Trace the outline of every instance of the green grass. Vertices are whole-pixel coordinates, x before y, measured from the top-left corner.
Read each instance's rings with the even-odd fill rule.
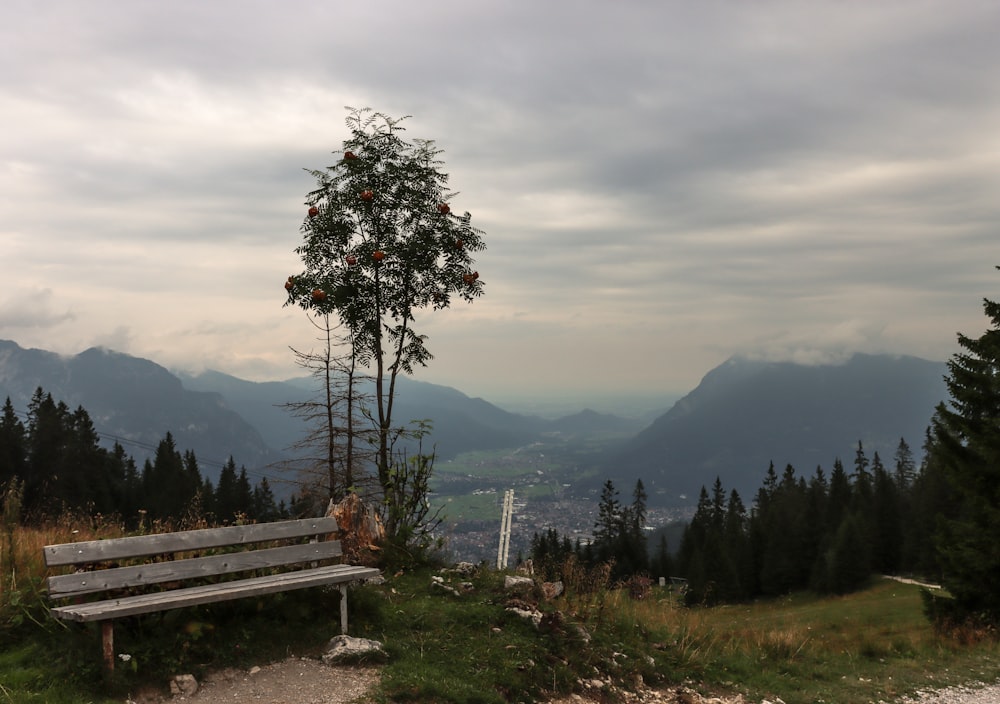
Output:
[[[487,480],[491,482],[534,476],[540,471],[548,475],[566,470],[564,464],[546,454],[549,450],[543,448],[534,448],[487,450],[462,453],[450,460],[435,463],[435,474],[441,477],[456,476]]]
[[[666,599],[622,605],[621,613],[641,620],[667,638],[669,656],[678,670],[718,686],[732,687],[756,697],[779,697],[788,704],[824,702],[830,703],[890,700],[919,688],[973,681],[993,681],[1000,678],[1000,650],[993,640],[963,646],[935,634],[923,614],[918,587],[884,581],[863,592],[843,597],[823,598],[803,594],[751,605],[718,607],[711,609],[682,609]]]
[[[503,496],[495,493],[483,493],[479,494],[471,494],[447,496],[435,495],[432,505],[435,509],[442,505],[444,513],[450,521],[459,522],[470,520],[480,521],[487,520],[499,521],[501,510],[500,502]]]
[[[775,601],[711,608],[685,608],[667,592],[654,589],[648,598],[636,601],[623,589],[607,589],[599,575],[570,574],[566,596],[546,603],[537,591],[513,597],[503,590],[503,574],[483,568],[470,578],[424,568],[386,571],[387,583],[353,588],[351,600],[352,634],[384,641],[389,655],[378,696],[382,701],[480,703],[530,701],[581,690],[581,679],[601,678],[619,687],[631,687],[639,675],[649,685],[668,687],[684,681],[700,682],[706,691],[744,692],[750,701],[781,698],[787,704],[845,704],[863,701],[889,701],[914,689],[1000,679],[1000,648],[995,641],[964,637],[960,642],[937,635],[923,616],[919,588],[882,580],[864,592],[831,599],[801,593]],[[116,652],[132,656],[109,683],[102,677],[99,628],[93,624],[62,624],[49,616],[39,586],[45,568],[38,566],[37,547],[53,537],[17,536],[22,546],[12,563],[9,555],[0,556],[18,577],[0,596],[0,702],[122,702],[125,694],[152,683],[163,688],[169,675],[187,671],[199,676],[212,669],[262,664],[294,655],[316,657],[338,626],[336,592],[317,589],[124,619],[116,627]],[[538,606],[545,616],[539,628],[507,610],[512,603]],[[438,574],[460,594],[449,594],[431,584]]]
[[[859,701],[889,700],[923,687],[1000,679],[1000,651],[993,640],[963,646],[936,635],[922,614],[919,588],[887,581],[849,597],[823,598],[803,594],[759,604],[701,609],[685,609],[666,593],[655,591],[649,600],[633,601],[623,589],[570,594],[553,604],[540,604],[551,622],[538,630],[502,610],[508,598],[499,587],[499,576],[489,572],[476,579],[476,589],[459,597],[435,593],[425,572],[394,579],[388,592],[371,592],[368,611],[382,615],[364,627],[368,636],[391,643],[383,684],[384,701],[500,702],[536,699],[541,696],[578,690],[580,678],[604,677],[626,687],[639,675],[649,684],[665,686],[687,680],[701,681],[707,691],[740,691],[753,700],[780,698],[788,704],[852,704]],[[593,639],[584,645],[575,626],[584,626]]]

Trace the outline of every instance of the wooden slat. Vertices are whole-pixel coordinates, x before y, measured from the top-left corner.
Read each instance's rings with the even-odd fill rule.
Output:
[[[315,543],[303,544],[159,562],[118,568],[103,569],[48,577],[48,596],[53,599],[84,595],[108,590],[143,586],[166,582],[228,574],[255,569],[263,569],[340,557],[342,553],[340,541],[327,541]]]
[[[43,551],[48,567],[144,557],[160,554],[246,544],[274,540],[289,539],[331,533],[337,530],[336,520],[332,517],[305,519],[139,536],[45,546]]]
[[[271,575],[213,585],[207,585],[163,592],[53,608],[51,613],[62,619],[85,622],[96,621],[154,612],[317,586],[349,583],[375,577],[380,572],[376,569],[349,565],[335,565],[275,575]]]

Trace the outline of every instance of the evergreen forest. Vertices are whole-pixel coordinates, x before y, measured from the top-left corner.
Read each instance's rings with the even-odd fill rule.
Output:
[[[668,546],[664,536],[650,545],[645,525],[646,495],[641,481],[636,483],[631,502],[622,503],[611,479],[604,484],[592,541],[571,541],[551,530],[533,536],[530,552],[534,568],[550,579],[560,578],[568,563],[592,569],[609,562],[612,577],[624,582],[665,577],[683,585],[687,603],[708,605],[777,596],[808,589],[821,593],[842,594],[864,588],[875,574],[906,574],[934,580],[941,578],[934,529],[939,516],[953,515],[956,510],[951,491],[932,452],[918,465],[906,440],[901,438],[889,467],[876,452],[869,459],[860,441],[850,470],[837,458],[829,472],[818,466],[810,477],[798,475],[790,464],[779,475],[772,464],[749,506],[736,490],[727,491],[718,478],[711,487],[702,487],[695,512],[685,529],[679,546]]]
[[[117,440],[110,450],[100,445],[101,438],[85,408],[73,410],[38,387],[29,404],[25,420],[21,421],[8,396],[0,413],[0,487],[17,485],[24,517],[38,521],[68,512],[120,517],[130,529],[142,528],[145,522],[207,521],[222,524],[245,520],[266,521],[288,516],[291,510],[277,500],[265,476],[252,485],[245,467],[238,468],[231,456],[222,467],[215,485],[202,474],[194,452],[178,450],[169,431],[156,447],[153,457],[144,461],[141,469]]]

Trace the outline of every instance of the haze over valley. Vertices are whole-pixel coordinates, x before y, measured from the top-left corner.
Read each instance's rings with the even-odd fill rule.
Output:
[[[649,494],[649,524],[654,527],[690,515],[699,490],[719,477],[750,504],[772,460],[780,472],[789,463],[803,476],[853,456],[860,441],[870,457],[876,451],[888,460],[902,437],[916,450],[936,404],[945,400],[944,364],[908,357],[857,355],[844,364],[811,366],[732,359],[708,373],[699,385],[664,412],[650,418],[647,398],[638,399],[636,413],[629,414],[626,400],[618,399],[620,415],[582,408],[559,418],[514,413],[451,388],[402,377],[399,395],[399,418],[432,420],[431,442],[437,454],[432,499],[443,507],[446,519],[443,529],[456,556],[489,560],[495,554],[502,492],[513,488],[516,500],[512,554],[525,547],[533,532],[550,528],[585,539],[592,531],[600,486],[611,478],[626,502],[639,478]],[[0,391],[23,414],[33,391],[40,386],[72,407],[82,404],[108,442],[118,440],[140,461],[169,430],[180,448],[194,450],[206,475],[213,478],[230,455],[254,477],[266,476],[286,496],[296,490],[298,479],[275,469],[306,429],[283,405],[312,395],[312,379],[257,383],[214,372],[175,375],[155,363],[106,350],[91,349],[71,357],[22,348],[12,341],[0,341]]]

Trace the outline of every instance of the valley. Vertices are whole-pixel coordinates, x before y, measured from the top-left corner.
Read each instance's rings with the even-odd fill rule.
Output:
[[[596,469],[580,465],[588,454],[581,455],[574,439],[552,434],[546,439],[512,449],[470,452],[436,464],[431,505],[441,510],[444,519],[441,528],[448,554],[455,560],[495,563],[497,553],[504,491],[514,490],[514,508],[511,533],[510,562],[514,563],[519,555],[528,555],[532,535],[551,529],[574,540],[589,541],[596,517],[600,487],[607,478]],[[652,528],[690,517],[694,506],[669,508],[649,507],[647,526]],[[590,457],[624,438],[608,433],[601,442],[591,439]],[[633,486],[619,486],[622,503],[630,503]]]
[[[749,506],[772,461],[778,473],[788,464],[807,477],[819,466],[828,471],[837,458],[849,464],[861,441],[868,455],[890,463],[901,438],[917,449],[937,404],[945,397],[944,364],[911,357],[859,354],[839,365],[805,365],[733,358],[708,372],[697,387],[681,398],[649,390],[632,398],[624,394],[587,400],[572,390],[566,398],[502,399],[503,407],[449,387],[400,376],[395,419],[428,419],[432,428],[423,445],[436,453],[431,500],[443,514],[442,535],[455,559],[495,561],[503,492],[515,491],[510,557],[526,551],[533,534],[551,529],[572,539],[586,539],[593,528],[601,485],[611,479],[626,505],[639,478],[647,492],[648,526],[658,527],[691,515],[701,486],[710,487],[717,477]],[[0,398],[10,398],[17,417],[27,418],[31,397],[41,387],[73,409],[79,405],[92,413],[102,446],[121,441],[140,467],[169,431],[179,449],[193,452],[206,479],[215,483],[229,456],[256,481],[266,476],[279,499],[287,500],[301,485],[278,471],[310,428],[287,407],[313,398],[316,381],[309,378],[259,384],[209,370],[196,375],[171,372],[154,362],[95,347],[70,358],[0,340]]]

